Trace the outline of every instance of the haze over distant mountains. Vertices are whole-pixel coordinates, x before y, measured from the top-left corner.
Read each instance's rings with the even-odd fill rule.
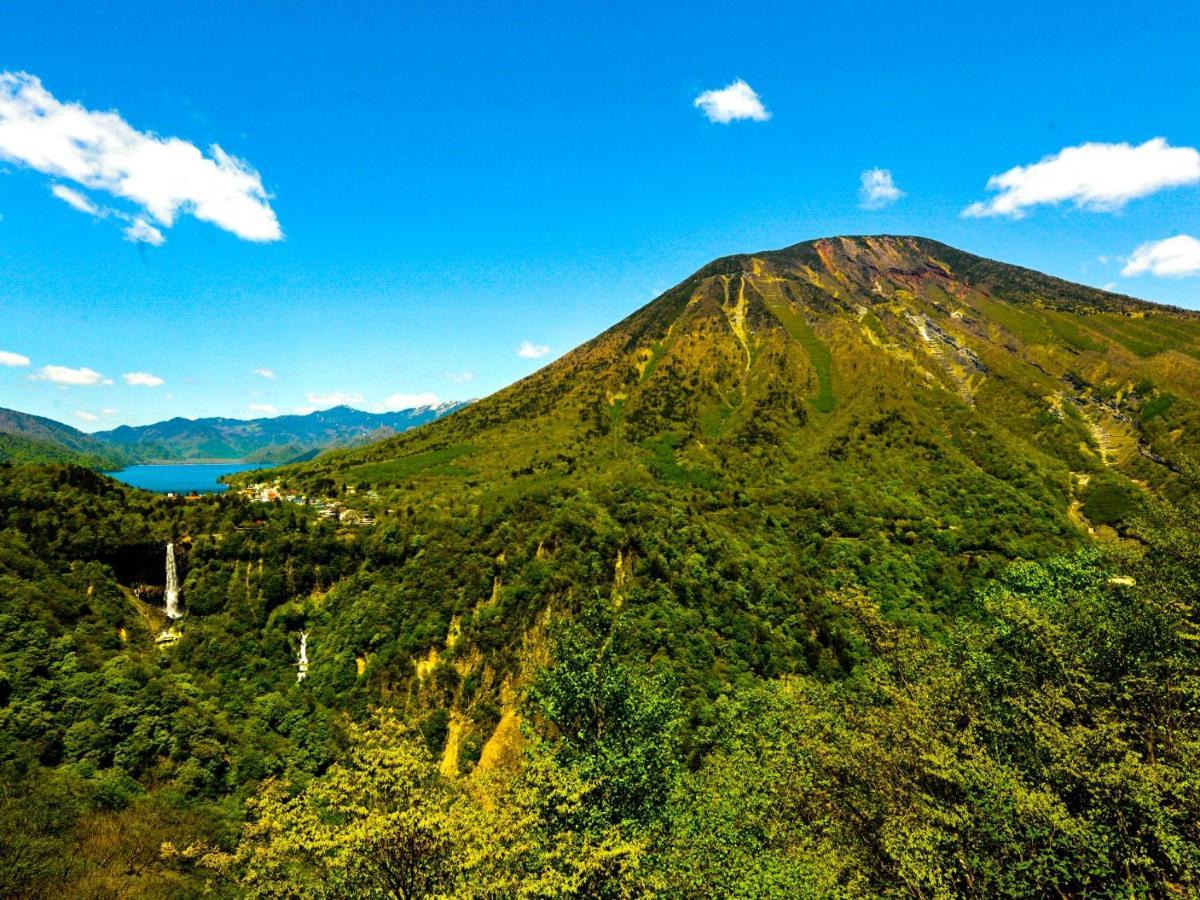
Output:
[[[135,463],[216,460],[243,460],[252,462],[279,463],[311,459],[327,448],[357,446],[395,435],[442,417],[464,406],[468,401],[456,401],[383,413],[370,413],[343,405],[303,415],[291,415],[245,420],[221,417],[196,419],[176,418],[144,426],[124,426],[90,435],[55,420],[0,408],[0,461],[24,462],[73,462],[101,469],[112,469]]]

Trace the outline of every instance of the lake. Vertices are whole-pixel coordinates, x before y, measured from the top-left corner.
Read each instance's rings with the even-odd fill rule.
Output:
[[[187,463],[183,464],[161,464],[135,465],[119,471],[105,473],[116,479],[141,489],[162,493],[215,493],[227,490],[227,486],[217,481],[221,476],[256,469],[270,468],[271,464],[253,463]]]

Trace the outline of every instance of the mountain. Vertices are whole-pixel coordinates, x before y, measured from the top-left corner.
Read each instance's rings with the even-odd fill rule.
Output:
[[[780,513],[819,545],[818,564],[848,568],[882,586],[894,607],[933,613],[958,580],[990,557],[1034,556],[1071,543],[1081,528],[1117,525],[1142,486],[1167,485],[1182,458],[1197,451],[1200,417],[1200,315],[1078,285],[915,237],[879,236],[821,239],[774,251],[726,257],[711,263],[604,333],[512,386],[418,432],[325,457],[281,474],[301,484],[390,486],[422,503],[479,502],[498,495],[513,503],[547,490],[642,485],[686,496],[690,504],[755,504],[777,520]],[[902,575],[873,570],[868,546],[879,542],[925,548]],[[933,566],[928,553],[947,557]]]
[[[72,427],[47,418],[0,408],[0,461],[18,464],[41,463],[72,463],[100,469],[115,469],[125,464],[127,457],[122,451]]]
[[[596,338],[513,386],[414,431],[277,469],[282,488],[186,500],[145,493],[78,466],[0,467],[0,779],[0,859],[0,896],[378,895],[505,896],[1190,896],[1200,884],[1200,725],[1197,672],[1200,469],[1194,466],[1200,375],[1200,316],[1064,282],[914,237],[833,238],[714,262]],[[170,624],[163,606],[171,589],[184,615]]]
[[[344,405],[303,415],[291,415],[245,420],[218,417],[197,419],[176,418],[146,426],[124,426],[92,435],[95,439],[141,461],[221,459],[242,459],[258,462],[282,462],[310,458],[325,449],[366,443],[403,432],[442,417],[464,406],[465,402],[449,402],[386,413],[363,412]]]

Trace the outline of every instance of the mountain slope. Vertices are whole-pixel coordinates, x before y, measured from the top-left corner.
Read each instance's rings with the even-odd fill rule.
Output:
[[[738,503],[761,510],[764,521],[794,530],[791,540],[810,543],[809,565],[877,593],[893,615],[931,623],[946,615],[964,580],[981,575],[1008,558],[1040,556],[1073,545],[1088,528],[1120,524],[1143,487],[1170,484],[1178,459],[1195,452],[1200,412],[1200,317],[979,258],[918,237],[862,237],[812,241],[777,251],[718,259],[607,331],[522,381],[431,427],[356,450],[334,453],[280,475],[312,490],[363,484],[389,491],[389,502],[417,506],[520,504],[525,497],[636,486],[665,492],[709,521],[731,516]],[[1087,509],[1106,510],[1089,522]]]
[[[109,446],[93,437],[67,425],[50,419],[7,409],[0,409],[0,462],[11,462],[17,464],[46,463],[71,463],[105,469],[118,468],[125,463],[126,456],[120,449]]]
[[[1065,510],[1069,472],[1111,468],[1156,484],[1169,478],[1172,459],[1195,448],[1196,400],[1200,395],[1200,316],[1089,288],[984,259],[924,239],[882,237],[823,239],[768,253],[730,257],[714,262],[622,322],[549,366],[436,427],[334,458],[319,468],[343,480],[385,481],[421,470],[420,453],[453,454],[455,467],[485,476],[602,470],[609,459],[638,458],[659,481],[689,471],[739,479],[737,461],[743,456],[777,455],[789,465],[841,470],[848,459],[861,468],[870,456],[904,457],[931,476],[938,467],[988,473],[999,490],[1033,479],[1021,489]]]
[[[180,417],[146,426],[123,426],[93,435],[96,439],[142,461],[218,459],[243,459],[259,462],[284,462],[312,456],[329,447],[344,447],[377,440],[406,431],[449,414],[466,404],[453,402],[377,414],[340,406],[303,415],[291,415],[245,420],[226,418],[187,419]]]

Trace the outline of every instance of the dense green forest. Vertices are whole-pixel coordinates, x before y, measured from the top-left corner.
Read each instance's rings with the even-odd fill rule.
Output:
[[[963,587],[957,614],[929,635],[888,620],[867,588],[835,578],[793,583],[791,610],[775,579],[791,565],[674,521],[648,517],[632,497],[562,499],[519,571],[494,548],[515,543],[500,522],[400,510],[393,524],[347,529],[291,504],[251,504],[232,494],[187,504],[133,491],[80,467],[0,468],[0,720],[3,774],[0,892],[13,896],[74,895],[451,896],[722,896],[1148,894],[1191,892],[1200,871],[1197,657],[1200,550],[1193,479],[1178,505],[1147,501],[1108,550],[1083,549],[1005,566]],[[166,539],[184,550],[186,614],[177,644],[155,647],[159,607],[130,593],[130,585],[158,582]],[[461,717],[471,717],[497,740],[465,747],[450,770],[444,756]],[[460,585],[427,583],[436,552],[462,559]],[[294,662],[299,628],[312,631],[310,678],[298,684]],[[466,646],[489,657],[490,685],[462,662]],[[571,606],[539,608],[559,583],[575,589]],[[730,584],[746,585],[747,597],[723,596]],[[463,596],[486,598],[469,612]]]

